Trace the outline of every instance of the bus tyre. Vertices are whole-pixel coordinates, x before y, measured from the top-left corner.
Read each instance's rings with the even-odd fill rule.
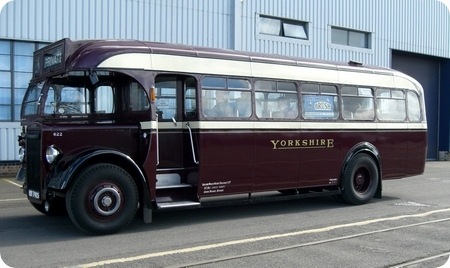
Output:
[[[96,164],[85,169],[81,172],[72,186],[69,190],[66,197],[66,204],[68,213],[72,221],[79,229],[88,234],[95,235],[111,234],[117,232],[125,227],[131,222],[134,217],[138,207],[138,189],[130,174],[120,167],[110,164]]]
[[[366,154],[359,154],[351,159],[346,168],[343,175],[343,182],[342,199],[346,202],[353,205],[360,205],[369,202],[373,197],[377,189],[379,181],[379,174],[377,165],[373,158]]]

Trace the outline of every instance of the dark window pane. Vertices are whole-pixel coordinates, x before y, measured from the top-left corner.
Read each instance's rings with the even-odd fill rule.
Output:
[[[274,81],[256,81],[255,84],[255,89],[258,90],[271,91],[275,91],[276,89],[276,82]]]
[[[349,31],[349,45],[352,46],[364,48],[368,48],[367,39],[367,34],[365,33],[353,31]]]
[[[348,45],[348,31],[343,29],[336,28],[332,28],[331,31],[331,35],[332,43],[336,44],[347,45]]]
[[[21,104],[16,104],[18,105],[14,105],[14,121],[18,121],[20,120],[20,116]]]
[[[33,67],[33,58],[29,56],[14,56],[14,70],[17,71],[26,72],[30,72],[31,74]]]
[[[11,103],[11,92],[10,88],[0,88],[0,105],[10,105]]]
[[[327,85],[321,85],[320,88],[322,94],[333,94],[333,95],[337,94],[337,88],[335,86]]]
[[[319,84],[303,84],[301,87],[302,94],[303,93],[319,93]]]
[[[34,51],[35,51],[35,45],[34,43],[26,42],[15,42],[14,45],[14,54],[17,55],[32,56]]]
[[[9,71],[11,68],[11,63],[10,58],[12,58],[8,55],[0,55],[0,70],[4,70]]]
[[[303,39],[307,39],[307,36],[304,25],[288,23],[284,22],[283,24],[284,36],[289,37],[291,37]]]
[[[26,89],[27,88],[16,88],[16,90],[14,92],[14,104],[16,104],[20,105],[22,103],[23,99]]]
[[[280,35],[280,25],[281,21],[278,19],[264,17],[260,17],[259,23],[259,32],[263,34],[276,35]]]
[[[215,77],[205,77],[203,80],[203,87],[206,88],[226,88],[226,80],[225,78]]]
[[[250,87],[250,85],[248,81],[243,79],[228,79],[228,88],[233,89],[249,89]]]
[[[0,87],[11,87],[11,73],[9,72],[4,72],[0,71]]]
[[[14,84],[16,88],[26,88],[28,85],[29,81],[31,78],[31,73],[15,72],[14,75]]]
[[[0,54],[9,54],[11,53],[10,48],[10,42],[8,41],[0,41]]]
[[[11,120],[11,110],[10,106],[8,106],[0,105],[0,120],[4,121],[7,120]]]

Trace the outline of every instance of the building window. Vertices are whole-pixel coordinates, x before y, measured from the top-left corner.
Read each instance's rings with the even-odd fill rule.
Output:
[[[335,27],[331,27],[331,42],[334,44],[357,47],[362,48],[370,48],[370,37],[371,37],[370,33],[366,32],[353,30],[342,28]]]
[[[42,43],[25,42],[21,42],[4,40],[0,40],[0,121],[20,121],[20,109],[25,92],[31,77],[32,72],[33,52],[38,49],[46,45]]]
[[[262,34],[278,36],[293,38],[302,39],[308,39],[307,28],[307,23],[302,21],[279,18],[260,15],[259,18],[259,33]]]

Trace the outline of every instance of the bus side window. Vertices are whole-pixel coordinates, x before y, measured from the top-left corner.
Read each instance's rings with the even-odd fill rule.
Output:
[[[294,83],[288,82],[264,80],[255,81],[255,88],[257,91],[255,95],[256,99],[256,114],[258,118],[266,118],[289,119],[298,118],[298,97],[296,85]]]
[[[203,100],[207,100],[208,106],[204,107],[204,115],[208,117],[213,117],[217,118],[222,117],[236,117],[237,113],[235,108],[230,101],[230,92],[225,90],[210,90],[210,92],[207,90],[203,90],[203,93],[209,93],[204,95]],[[207,95],[212,97],[206,98]]]
[[[420,104],[419,97],[415,92],[409,91],[407,94],[407,107],[409,120],[415,122],[419,122],[421,118],[421,108]]]
[[[240,93],[240,97],[236,99],[236,105],[237,113],[238,117],[245,118],[247,118],[251,116],[252,112],[251,93],[249,92],[238,92]]]
[[[156,77],[156,81],[155,85],[157,92],[157,97],[156,104],[158,116],[158,121],[172,121],[173,118],[176,119],[177,112],[176,91],[177,83],[177,79],[173,77],[166,77],[162,76],[160,77]]]
[[[374,110],[374,106],[373,93],[371,88],[360,87],[350,86],[344,86],[341,88],[342,100],[342,115],[344,119],[349,120],[373,120],[375,115]]]
[[[377,115],[379,120],[384,121],[402,121],[406,119],[406,104],[405,95],[402,90],[390,89],[378,89],[376,94],[377,96]]]
[[[301,85],[302,99],[302,114],[305,119],[326,120],[337,119],[339,114],[337,91],[336,86],[332,85],[319,84],[311,83],[306,83]]]
[[[202,81],[202,112],[205,117],[218,118],[229,118],[236,117],[247,118],[251,116],[252,110],[250,88],[250,84],[248,80],[242,79],[206,76]]]
[[[185,84],[184,105],[184,112],[186,117],[189,118],[195,118],[197,115],[197,111],[196,90],[196,83],[197,85],[195,78],[189,77],[191,78],[186,79]]]
[[[256,107],[257,107],[256,112],[256,116],[259,118],[269,118],[270,116],[270,114],[268,110],[268,103],[266,95],[268,95],[267,94],[260,92],[256,92],[255,95],[255,99],[257,104]]]
[[[114,99],[113,90],[111,86],[102,85],[102,86],[97,87],[94,92],[95,98],[95,112],[98,113],[110,113],[114,112]]]
[[[143,87],[139,84],[136,82],[132,82],[130,85],[129,107],[131,111],[144,111],[149,109],[150,108],[149,101],[148,97]]]

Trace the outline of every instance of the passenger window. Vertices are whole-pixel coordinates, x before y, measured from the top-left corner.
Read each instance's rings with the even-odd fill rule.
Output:
[[[205,77],[202,82],[202,112],[205,117],[214,118],[247,118],[251,116],[252,112],[250,84],[248,80],[244,79],[227,78],[216,77]]]
[[[374,108],[373,90],[371,88],[348,86],[344,86],[341,88],[342,102],[342,115],[345,120],[373,120],[375,115]]]
[[[143,87],[142,87],[136,82],[132,82],[130,85],[130,97],[129,95],[130,102],[129,106],[131,111],[144,111],[149,109],[150,107],[147,94],[146,93]]]
[[[160,121],[170,121],[174,118],[177,119],[176,116],[177,107],[176,102],[176,92],[177,80],[172,77],[158,77],[155,85],[157,92],[156,109],[157,107],[158,119]]]
[[[185,82],[185,93],[184,98],[185,96],[184,106],[185,116],[188,118],[193,118],[197,116],[197,111],[196,90],[196,80],[193,78],[187,78]]]
[[[96,88],[94,92],[95,98],[95,112],[98,113],[113,113],[114,111],[114,101],[113,88],[110,86],[103,85]]]
[[[402,90],[386,89],[379,89],[376,94],[377,98],[377,115],[379,120],[384,121],[402,121],[406,119],[406,104],[405,95]]]
[[[419,97],[415,92],[409,91],[407,95],[407,99],[408,115],[410,121],[417,122],[421,120],[421,108],[420,104]]]
[[[257,91],[255,95],[256,102],[256,114],[258,118],[268,118],[289,119],[298,118],[298,97],[296,85],[293,83],[277,81],[261,80],[255,82],[255,90]]]
[[[305,119],[317,119],[321,120],[332,119],[337,119],[339,113],[338,106],[337,87],[332,85],[327,85],[308,83],[306,83],[301,85],[302,99],[302,114]]]

